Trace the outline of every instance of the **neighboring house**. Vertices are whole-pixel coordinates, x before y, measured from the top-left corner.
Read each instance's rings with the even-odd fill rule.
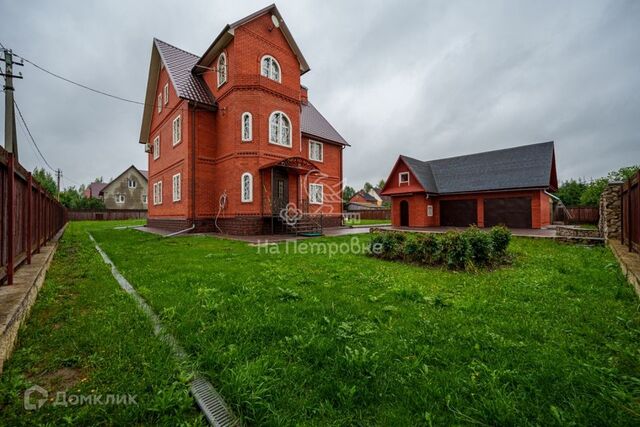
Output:
[[[369,194],[375,198],[379,206],[385,205],[389,206],[391,202],[391,197],[387,196],[381,194],[382,190],[381,188],[375,187],[369,191]]]
[[[223,28],[208,49],[200,57],[156,39],[153,40],[140,142],[147,145],[151,191],[148,218],[149,226],[174,229],[214,230],[218,227],[227,233],[254,234],[274,231],[273,226],[286,206],[298,208],[297,214],[323,214],[324,226],[341,224],[342,204],[343,149],[349,145],[308,100],[308,91],[300,82],[300,76],[310,70],[309,66],[274,4]]]
[[[349,201],[348,210],[352,210],[350,208],[353,204],[353,206],[358,208],[353,210],[363,210],[359,208],[362,208],[374,209],[379,207],[378,199],[371,194],[364,191],[364,190],[360,190],[354,194]]]
[[[392,224],[396,226],[423,227],[446,226],[467,226],[473,223],[483,228],[501,224],[515,228],[540,228],[550,224],[550,198],[545,192],[557,190],[554,142],[548,142],[469,155],[429,161],[422,161],[400,155],[381,194],[392,197]]]
[[[93,182],[87,186],[83,193],[85,198],[101,198],[100,193],[104,188],[107,184],[108,183],[98,182]]]
[[[104,186],[100,193],[105,205],[106,209],[146,210],[148,206],[148,196],[147,171],[141,171],[132,165],[120,175]]]

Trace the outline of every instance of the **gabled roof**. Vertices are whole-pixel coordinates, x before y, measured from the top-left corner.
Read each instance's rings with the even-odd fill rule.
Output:
[[[305,103],[307,104],[302,104],[301,121],[301,131],[306,134],[347,146],[351,146],[346,141],[310,102]]]
[[[436,194],[448,194],[515,189],[536,188],[544,189],[557,187],[557,182],[555,166],[554,142],[547,142],[461,156],[428,161],[423,161],[400,155],[400,159],[406,164],[426,192]]]
[[[170,78],[179,97],[185,99],[195,101],[199,103],[211,106],[215,104],[215,100],[201,76],[193,74],[191,71],[193,67],[200,58],[198,56],[178,48],[165,42],[154,38],[154,44],[158,50],[161,59],[166,68]]]
[[[374,203],[377,202],[376,198],[369,194],[363,190],[360,190],[354,194],[350,200],[350,203],[355,197],[359,196],[365,199],[366,201]],[[359,203],[357,202],[351,202],[354,203]]]
[[[113,184],[117,182],[124,175],[132,169],[139,173],[144,179],[146,181],[148,181],[147,174],[145,170],[144,173],[137,168],[133,165],[131,165],[119,175],[114,179],[109,182],[109,183],[104,185],[104,187],[100,190],[100,194],[101,194],[109,187]]]
[[[88,191],[91,198],[92,197],[97,197],[100,193],[107,185],[107,183],[99,182],[94,182],[90,184],[86,188],[85,192]]]
[[[226,25],[218,36],[205,52],[197,63],[194,62],[193,73],[201,73],[206,71],[206,66],[212,62],[229,42],[233,38],[235,29],[265,14],[270,13],[278,18],[279,24],[279,28],[298,60],[301,74],[307,73],[310,69],[300,49],[294,39],[275,4],[272,4],[231,24]]]

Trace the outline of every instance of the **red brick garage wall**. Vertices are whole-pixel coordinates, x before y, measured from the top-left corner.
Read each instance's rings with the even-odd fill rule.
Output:
[[[395,227],[400,225],[400,203],[403,199],[409,202],[409,221],[410,227],[431,227],[440,225],[439,200],[448,200],[475,199],[477,203],[477,218],[479,227],[484,227],[484,199],[495,198],[520,197],[531,197],[532,221],[532,228],[540,228],[550,224],[550,206],[549,197],[540,190],[530,190],[528,191],[496,192],[475,194],[444,196],[426,198],[425,193],[421,193],[405,196],[392,196],[392,223]],[[433,217],[427,216],[427,205],[433,204]]]

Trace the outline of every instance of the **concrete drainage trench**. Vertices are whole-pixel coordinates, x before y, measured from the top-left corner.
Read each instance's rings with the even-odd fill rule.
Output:
[[[193,380],[190,385],[190,391],[198,406],[210,424],[217,427],[235,426],[240,424],[238,421],[225,403],[223,399],[211,384],[200,374],[196,372]],[[120,272],[108,256],[100,247],[92,235],[89,232],[89,236],[99,254],[101,255],[105,263],[110,266],[112,274],[123,290],[132,296],[142,310],[152,322],[154,334],[169,345],[175,357],[181,362],[187,362],[189,357],[173,336],[164,329],[159,318],[154,311]]]

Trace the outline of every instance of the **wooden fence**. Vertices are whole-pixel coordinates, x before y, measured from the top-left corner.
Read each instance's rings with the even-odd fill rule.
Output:
[[[559,207],[555,209],[553,221],[561,221],[566,223],[579,224],[597,224],[599,219],[599,209],[596,207],[567,207],[566,211]]]
[[[0,284],[12,284],[15,269],[23,263],[30,263],[32,254],[39,252],[41,246],[51,239],[66,223],[66,209],[35,181],[29,172],[16,162],[13,155],[0,148]]]
[[[391,219],[391,209],[372,209],[368,210],[363,210],[344,212],[346,213],[358,215],[360,219],[374,219],[387,220]]]
[[[129,210],[109,209],[107,210],[98,210],[94,211],[80,210],[68,210],[68,218],[70,221],[91,220],[114,220],[137,219],[147,219],[147,210]]]
[[[621,240],[623,244],[627,245],[630,251],[640,253],[640,171],[623,184],[621,196],[622,221]]]

